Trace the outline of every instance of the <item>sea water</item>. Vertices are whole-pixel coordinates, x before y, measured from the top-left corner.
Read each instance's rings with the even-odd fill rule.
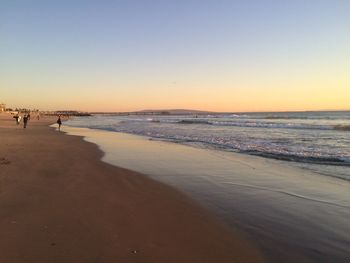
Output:
[[[168,115],[160,115],[156,116],[146,115],[115,116],[111,115],[95,115],[91,117],[77,118],[70,120],[67,124],[72,126],[120,132],[146,136],[159,140],[164,140],[198,147],[237,152],[288,161],[307,169],[311,169],[325,176],[333,176],[350,181],[350,111],[341,112],[294,112],[223,114],[199,115],[182,115],[178,116]]]

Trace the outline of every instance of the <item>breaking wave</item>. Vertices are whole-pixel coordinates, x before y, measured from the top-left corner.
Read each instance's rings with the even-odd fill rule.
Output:
[[[72,119],[68,123],[73,126],[135,134],[161,140],[207,148],[243,153],[281,160],[310,164],[318,164],[334,166],[344,166],[344,169],[350,166],[350,126],[347,119],[297,120],[286,120],[258,119],[251,115],[241,116],[230,115],[218,116],[209,116],[126,116],[122,117],[114,116],[97,116]]]
[[[267,122],[245,121],[241,121],[237,122],[231,121],[219,121],[196,119],[184,119],[175,121],[173,120],[162,120],[152,119],[148,121],[157,122],[161,122],[181,124],[185,124],[190,125],[190,124],[197,125],[195,124],[204,125],[224,126],[241,127],[257,128],[288,129],[301,129],[324,130],[331,130],[346,131],[350,131],[350,125],[334,125],[336,126],[328,125],[309,124],[289,123],[279,123]]]

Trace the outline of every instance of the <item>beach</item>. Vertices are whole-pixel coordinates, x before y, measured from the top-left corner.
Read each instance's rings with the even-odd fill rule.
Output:
[[[116,167],[101,161],[103,153],[96,145],[85,141],[79,136],[69,136],[49,126],[57,120],[52,118],[41,118],[41,120],[30,120],[27,129],[17,125],[10,115],[0,113],[0,262],[264,262],[263,255],[255,245],[239,231],[227,227],[184,194],[140,173]]]
[[[264,129],[242,127],[241,117],[224,118],[222,122],[219,117],[213,119],[214,123],[206,124],[203,119],[190,119],[190,116],[168,116],[162,117],[133,116],[123,117],[98,115],[84,118],[75,118],[64,123],[63,131],[71,135],[83,136],[86,141],[96,144],[104,153],[102,160],[110,164],[139,172],[184,192],[234,230],[238,228],[260,248],[269,262],[342,262],[347,263],[350,259],[348,250],[350,227],[350,199],[349,168],[344,166],[287,161],[230,151],[222,147],[215,147],[212,142],[224,142],[227,135],[233,137],[230,143],[244,134],[251,136],[240,143],[260,145],[265,139],[269,141],[267,149],[278,149],[272,140],[282,142],[285,148],[290,147],[294,141],[284,140],[300,130],[300,124],[295,130],[286,125],[281,130],[266,124]],[[334,131],[323,125],[321,131],[312,129],[301,130],[301,135],[295,136],[297,141],[307,139],[310,144],[310,138],[315,137],[316,144],[322,146],[325,142],[322,138],[327,137],[346,143],[347,133]],[[328,153],[317,146],[309,153]],[[287,117],[287,121],[295,124],[300,120]],[[230,124],[240,121],[240,126],[236,128]],[[256,120],[258,124],[267,120],[261,118]],[[248,119],[249,127],[253,124],[252,119]],[[227,122],[230,126],[221,126]],[[264,140],[255,140],[258,136]],[[207,136],[210,130],[212,137]],[[314,122],[314,118],[306,121]],[[302,158],[307,161],[314,159]]]

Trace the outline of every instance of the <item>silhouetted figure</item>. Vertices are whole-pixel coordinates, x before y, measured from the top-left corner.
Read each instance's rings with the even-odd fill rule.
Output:
[[[60,131],[61,123],[62,125],[61,117],[59,114],[57,122],[59,131]]]
[[[19,125],[21,117],[20,119],[20,117],[17,113],[15,116],[12,117],[15,119],[17,125]]]
[[[27,119],[30,120],[30,113],[27,114]]]
[[[24,115],[23,120],[23,128],[26,128],[28,120],[28,116],[26,115]]]
[[[14,116],[13,117],[15,120],[17,125],[19,125],[21,121],[22,117],[18,115],[18,113]]]

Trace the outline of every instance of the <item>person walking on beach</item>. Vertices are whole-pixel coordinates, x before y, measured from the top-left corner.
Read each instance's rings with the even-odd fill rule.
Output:
[[[20,119],[20,117],[17,113],[15,116],[12,117],[15,119],[17,125],[19,125],[21,117]]]
[[[23,128],[26,128],[28,120],[28,116],[26,115],[24,115],[23,120]]]
[[[61,123],[62,125],[61,117],[59,114],[57,122],[58,126],[58,130],[60,131]]]

